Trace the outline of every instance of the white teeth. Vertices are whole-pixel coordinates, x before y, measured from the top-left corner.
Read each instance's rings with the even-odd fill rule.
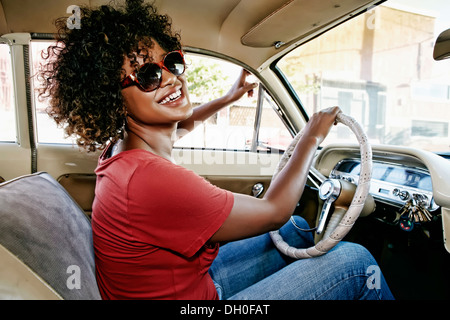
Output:
[[[159,103],[161,104],[165,104],[169,102],[173,101],[177,99],[181,96],[181,90],[177,90],[176,92],[168,96]]]

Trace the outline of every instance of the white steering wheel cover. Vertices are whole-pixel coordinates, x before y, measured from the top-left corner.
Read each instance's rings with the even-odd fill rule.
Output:
[[[321,240],[314,246],[307,248],[298,248],[292,247],[283,240],[278,230],[269,233],[275,245],[279,251],[290,257],[298,259],[309,258],[322,255],[330,250],[340,241],[345,237],[350,230],[362,211],[367,196],[369,192],[372,169],[372,150],[367,137],[361,126],[356,120],[340,112],[337,116],[337,121],[342,123],[350,128],[353,132],[358,140],[360,146],[361,160],[361,169],[357,187],[351,204],[347,211],[340,222],[335,228],[332,233]],[[302,130],[294,139],[283,155],[275,171],[274,178],[282,169],[290,157],[296,145],[302,134]]]

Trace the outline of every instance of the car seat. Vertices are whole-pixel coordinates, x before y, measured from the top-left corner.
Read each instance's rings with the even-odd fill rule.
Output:
[[[95,277],[95,270],[92,232],[90,221],[83,211],[60,184],[47,173],[40,172],[20,177],[0,184],[0,299],[81,299],[86,300],[101,299]]]

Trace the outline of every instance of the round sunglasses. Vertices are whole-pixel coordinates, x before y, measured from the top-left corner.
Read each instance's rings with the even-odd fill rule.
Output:
[[[138,70],[133,72],[124,79],[121,83],[122,89],[135,85],[141,90],[145,92],[150,92],[159,88],[162,80],[162,68],[170,72],[176,76],[182,75],[185,71],[186,66],[185,63],[184,56],[181,50],[175,50],[177,51],[172,51],[166,54],[162,61],[157,63],[145,63]]]

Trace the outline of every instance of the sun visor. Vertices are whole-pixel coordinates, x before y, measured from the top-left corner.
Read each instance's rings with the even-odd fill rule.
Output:
[[[433,54],[433,58],[438,61],[438,60],[442,60],[450,58],[450,29],[446,30],[440,34],[436,41],[434,48]]]
[[[369,8],[375,1],[361,0],[323,0],[319,1],[315,0],[290,0],[267,16],[248,31],[241,39],[242,44],[252,47],[268,47],[285,44],[298,40],[326,26],[340,21]]]

